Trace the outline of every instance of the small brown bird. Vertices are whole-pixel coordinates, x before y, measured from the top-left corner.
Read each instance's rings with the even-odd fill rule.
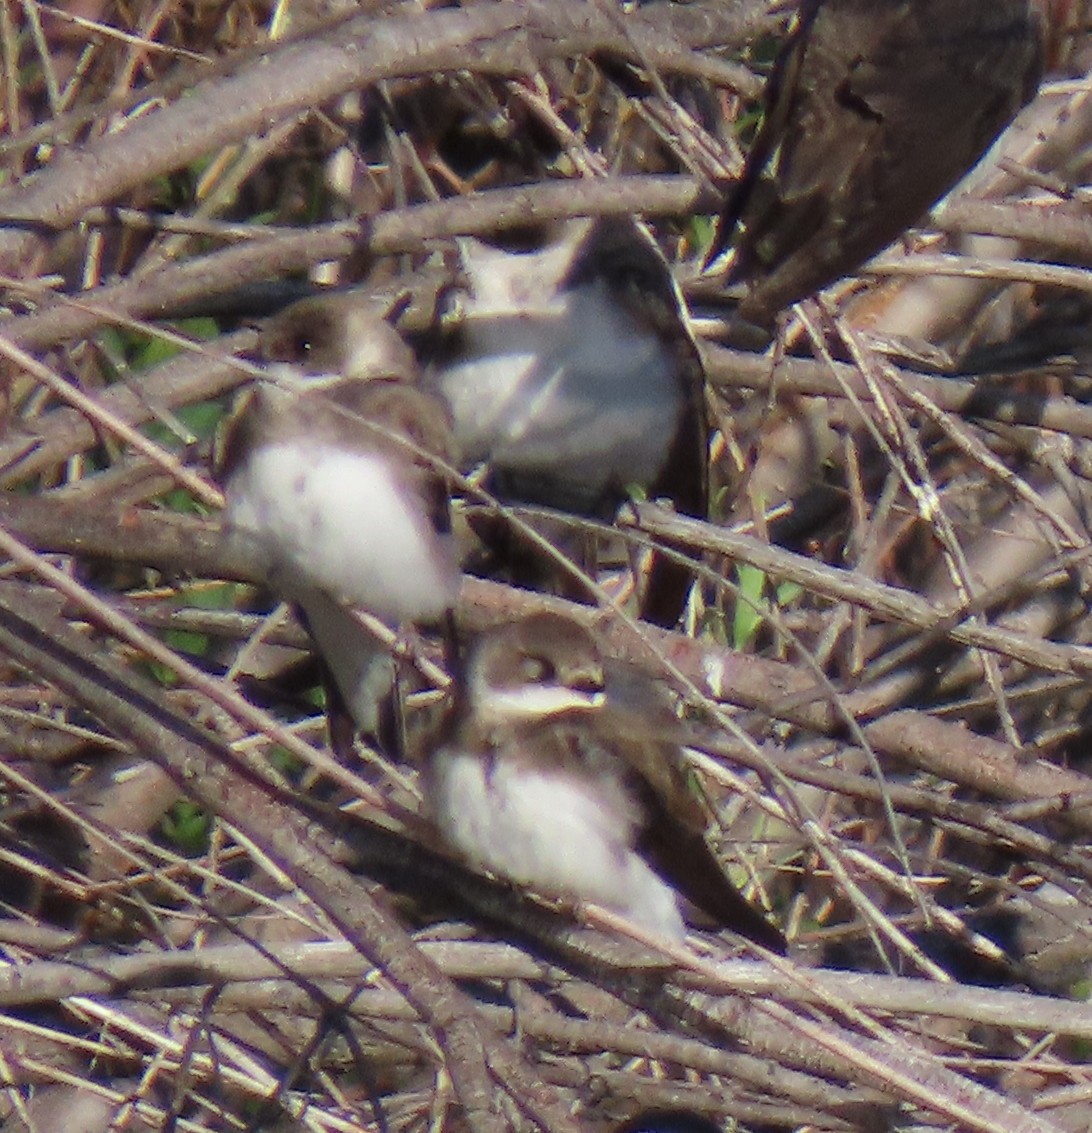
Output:
[[[259,352],[266,364],[290,363],[298,372],[317,376],[338,377],[344,380],[369,380],[379,377],[393,377],[416,385],[419,379],[416,357],[401,336],[377,314],[375,305],[358,291],[334,291],[328,294],[312,296],[292,303],[266,322],[260,331]]]
[[[729,200],[707,263],[719,257],[735,233],[735,256],[729,278],[748,282],[750,289],[740,313],[752,322],[768,324],[787,306],[859,267],[913,224],[971,168],[1037,89],[1042,65],[1042,0],[804,0],[768,82],[763,121],[740,181]]]
[[[469,240],[462,243],[466,282],[456,344],[429,377],[451,407],[457,441],[467,462],[488,462],[491,487],[502,500],[536,504],[609,520],[634,488],[671,499],[681,513],[705,518],[707,507],[707,439],[703,370],[669,266],[646,228],[627,217],[573,222],[558,241],[534,252],[514,253]],[[669,626],[678,620],[689,589],[690,574],[665,559],[656,559],[643,610],[645,617]]]
[[[300,608],[356,726],[374,738],[384,731],[380,718],[393,678],[393,660],[346,610],[356,605],[389,623],[440,621],[455,602],[461,575],[450,524],[448,486],[436,462],[450,466],[454,458],[449,418],[443,403],[413,385],[413,358],[395,330],[378,318],[363,320],[358,307],[316,298],[287,309],[270,324],[262,338],[268,354],[307,362],[307,367],[275,361],[235,415],[224,442],[218,473],[225,488],[227,526],[264,563],[271,585]],[[327,323],[351,316],[361,334],[353,356],[332,353]]]
[[[678,725],[653,684],[635,671],[608,670],[591,635],[570,618],[540,613],[484,633],[471,649],[456,697],[449,738],[432,754],[425,785],[439,829],[449,844],[473,864],[547,895],[594,902],[619,912],[651,931],[677,941],[685,935],[679,894],[722,925],[774,951],[785,951],[784,936],[736,891],[705,841],[706,813],[687,783],[683,750],[669,737]]]

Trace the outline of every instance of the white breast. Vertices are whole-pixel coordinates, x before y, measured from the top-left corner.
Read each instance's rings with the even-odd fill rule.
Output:
[[[439,829],[447,841],[472,864],[546,895],[592,902],[619,912],[658,935],[677,940],[686,935],[673,890],[653,872],[633,849],[636,816],[623,800],[605,797],[615,790],[610,784],[602,793],[582,780],[501,760],[489,762],[452,747],[435,755],[427,786]]]
[[[378,454],[343,450],[299,440],[261,446],[236,470],[226,486],[228,523],[245,535],[266,560],[276,581],[294,598],[297,588],[321,588],[340,600],[363,607],[382,618],[393,621],[437,618],[455,602],[460,576],[452,539],[435,531],[419,496],[398,478],[396,467]]]
[[[657,336],[644,328],[597,282],[563,293],[551,309],[516,320],[469,314],[466,325],[468,348],[463,358],[435,375],[435,384],[451,406],[457,439],[468,460],[489,460],[497,469],[525,475],[541,470],[596,494],[610,486],[649,485],[659,474],[671,446],[682,403],[673,357]]]

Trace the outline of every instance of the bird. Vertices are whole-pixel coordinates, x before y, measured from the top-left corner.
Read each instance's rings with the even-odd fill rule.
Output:
[[[266,370],[232,418],[222,443],[217,472],[224,489],[226,529],[265,565],[271,587],[299,608],[332,679],[331,692],[340,699],[358,730],[385,747],[392,746],[389,696],[394,684],[394,660],[353,616],[348,607],[358,607],[389,623],[443,623],[457,598],[462,574],[451,526],[446,470],[457,461],[445,404],[417,386],[414,358],[394,328],[373,314],[363,317],[358,305],[321,301],[321,296],[287,308],[264,329],[260,339]],[[362,338],[351,358],[330,349],[329,325],[349,317]]]
[[[472,865],[547,896],[593,902],[620,913],[654,935],[678,942],[686,933],[679,895],[717,922],[774,952],[785,952],[782,933],[734,888],[705,840],[706,814],[698,798],[689,790],[682,747],[670,738],[674,717],[652,681],[631,669],[609,669],[592,634],[569,616],[538,612],[494,627],[475,640],[462,666],[445,735],[430,754],[425,773],[425,793],[442,840]]]
[[[749,284],[739,314],[752,323],[769,326],[781,310],[858,268],[923,216],[979,159],[1037,89],[1044,61],[1041,0],[803,0],[767,84],[764,116],[742,174],[724,209],[705,267],[718,260],[734,237],[734,255],[727,279]]]
[[[707,513],[707,426],[702,363],[687,323],[685,307],[668,265],[648,230],[628,216],[572,221],[555,241],[534,252],[515,252],[464,239],[460,318],[454,344],[441,353],[425,379],[451,407],[456,439],[467,465],[486,463],[489,487],[501,501],[543,506],[609,521],[635,488],[652,497],[669,497],[679,512],[704,519]],[[683,609],[692,578],[684,566],[656,558],[644,602],[644,616],[662,625],[674,625]]]

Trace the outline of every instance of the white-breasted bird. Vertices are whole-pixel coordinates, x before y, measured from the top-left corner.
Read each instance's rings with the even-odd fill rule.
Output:
[[[446,740],[432,753],[426,775],[426,794],[443,839],[472,864],[549,896],[593,902],[621,913],[651,932],[677,941],[685,934],[680,895],[718,923],[779,953],[786,949],[782,933],[735,889],[705,840],[707,814],[688,784],[682,747],[670,737],[676,725],[650,681],[628,669],[616,678],[604,662],[593,636],[571,618],[541,613],[493,629],[476,640],[466,659]],[[611,691],[618,679],[627,685],[618,696]]]
[[[455,460],[448,414],[441,401],[417,387],[414,358],[393,328],[356,304],[311,299],[287,309],[266,327],[262,340],[269,371],[235,413],[222,447],[218,471],[225,490],[227,528],[262,562],[273,589],[299,607],[356,727],[375,738],[384,734],[385,701],[394,679],[393,659],[346,609],[357,606],[388,623],[441,621],[456,601],[461,575],[450,523],[448,487],[444,472]],[[357,341],[351,358],[330,354],[329,322],[351,317]]]

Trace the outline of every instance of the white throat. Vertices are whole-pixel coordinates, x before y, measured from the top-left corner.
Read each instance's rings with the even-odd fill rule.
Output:
[[[473,700],[481,717],[492,722],[506,723],[542,720],[568,712],[593,710],[602,707],[605,702],[605,693],[601,691],[589,692],[558,685],[532,684],[500,688],[481,683],[473,691]]]

